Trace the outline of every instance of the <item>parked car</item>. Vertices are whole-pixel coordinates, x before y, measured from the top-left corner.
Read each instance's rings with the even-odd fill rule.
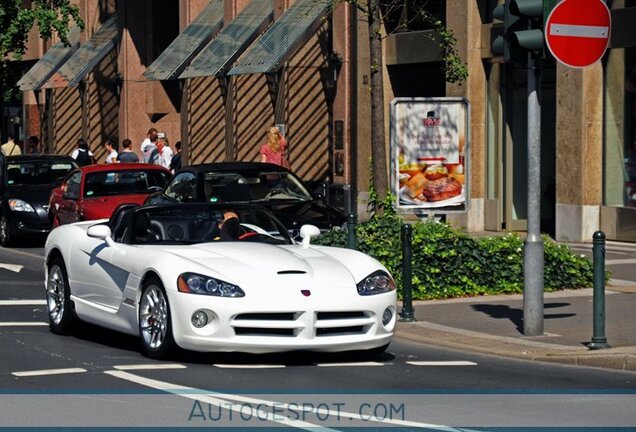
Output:
[[[301,180],[290,171],[277,165],[265,163],[243,162],[230,162],[228,163],[214,163],[189,166],[178,171],[168,186],[163,192],[150,195],[145,204],[185,202],[243,202],[256,203],[267,208],[296,236],[300,227],[304,224],[313,224],[323,231],[335,226],[342,226],[347,219],[342,211],[327,204],[323,198],[311,193]]]
[[[73,159],[67,156],[49,155],[21,155],[21,156],[0,157],[0,244],[5,247],[15,243],[19,238],[34,237],[42,237],[49,233],[51,226],[48,214],[49,196],[52,189],[62,181],[69,172],[78,166]]]
[[[204,352],[212,351],[262,353],[302,350],[331,352],[361,350],[376,354],[385,350],[392,338],[396,320],[396,289],[392,277],[380,262],[358,251],[310,244],[311,237],[319,234],[318,227],[306,225],[301,228],[302,243],[293,242],[283,225],[263,207],[247,204],[189,204],[149,206],[122,205],[109,220],[80,222],[55,228],[49,236],[45,247],[46,267],[45,282],[50,329],[55,333],[71,333],[76,318],[139,337],[144,354],[156,358],[166,357],[175,347]],[[226,240],[215,235],[229,223],[228,211],[234,213],[237,236]]]
[[[52,191],[50,197],[50,217],[53,227],[78,221],[108,218],[119,204],[126,203],[142,204],[149,194],[163,190],[170,181],[171,173],[160,165],[132,163],[130,164],[105,164],[85,166],[77,169],[69,174],[61,185]]]

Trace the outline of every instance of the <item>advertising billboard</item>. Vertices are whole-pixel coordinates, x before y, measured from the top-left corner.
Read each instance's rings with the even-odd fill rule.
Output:
[[[391,104],[391,130],[390,142],[391,164],[391,189],[397,200],[396,204],[399,211],[411,211],[422,214],[440,214],[467,211],[470,200],[469,193],[469,151],[470,147],[469,124],[469,102],[462,98],[395,98]]]

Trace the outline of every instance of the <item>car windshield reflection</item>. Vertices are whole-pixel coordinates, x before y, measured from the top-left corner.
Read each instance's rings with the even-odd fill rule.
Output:
[[[289,244],[293,243],[283,225],[266,211],[256,206],[245,205],[225,206],[215,204],[209,205],[193,205],[184,205],[153,206],[135,209],[132,220],[127,227],[128,235],[124,233],[120,241],[127,241],[133,244],[189,244],[215,242],[242,242],[276,244]],[[116,227],[111,228],[118,231]]]
[[[54,184],[67,175],[75,166],[71,163],[46,161],[30,161],[21,163],[9,163],[7,166],[6,184],[10,186],[27,185],[50,185]]]
[[[169,173],[157,170],[149,170],[145,171],[133,170],[126,171],[98,172],[88,174],[86,178],[84,192],[84,197],[89,198],[108,196],[134,194],[147,194],[158,190],[162,190],[167,184],[169,180]]]
[[[239,202],[244,201],[261,202],[275,200],[309,201],[313,199],[311,195],[297,178],[287,172],[256,172],[252,173],[206,173],[203,179],[204,195],[206,202]]]

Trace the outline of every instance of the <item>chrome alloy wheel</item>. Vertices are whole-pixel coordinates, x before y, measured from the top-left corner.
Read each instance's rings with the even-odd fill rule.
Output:
[[[64,316],[65,304],[65,292],[66,288],[62,271],[58,265],[55,264],[51,266],[48,277],[47,288],[47,302],[49,318],[54,325],[59,325]]]
[[[140,304],[140,327],[144,345],[151,350],[157,350],[162,346],[168,330],[168,309],[165,295],[159,287],[153,285],[149,287],[143,292]]]

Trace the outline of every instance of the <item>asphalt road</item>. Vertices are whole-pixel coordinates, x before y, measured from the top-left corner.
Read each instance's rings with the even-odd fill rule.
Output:
[[[385,354],[375,358],[352,354],[333,355],[305,353],[266,355],[180,353],[170,361],[160,362],[145,358],[140,354],[137,339],[83,323],[73,336],[57,336],[49,333],[44,299],[42,247],[0,249],[0,427],[33,426],[116,426],[223,427],[278,426],[299,428],[328,427],[339,430],[346,427],[428,427],[599,426],[636,426],[636,374],[523,361],[472,354],[426,346],[396,339]]]

